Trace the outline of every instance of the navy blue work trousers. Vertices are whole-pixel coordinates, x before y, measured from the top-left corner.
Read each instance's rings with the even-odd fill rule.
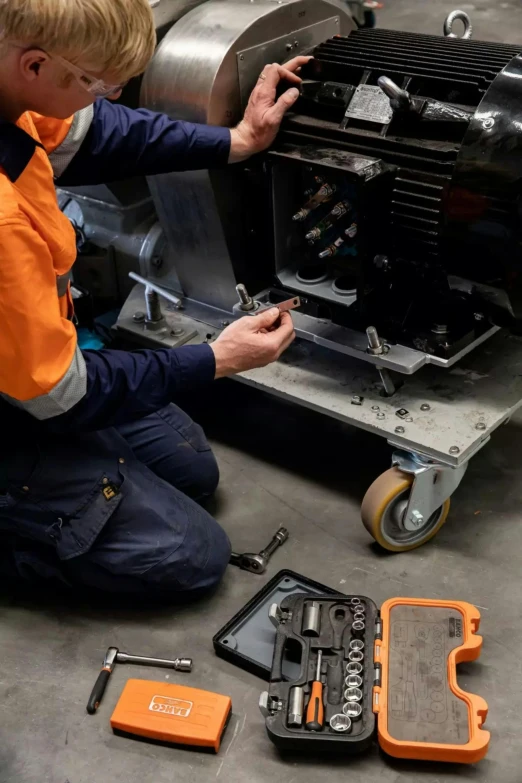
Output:
[[[230,544],[226,534],[199,503],[216,490],[219,478],[217,463],[201,427],[178,407],[171,405],[160,412],[130,424],[97,432],[67,437],[50,435],[22,438],[7,467],[7,492],[0,495],[0,577],[19,579],[32,583],[60,582],[71,587],[89,587],[120,594],[146,594],[166,598],[189,597],[214,588],[222,577],[230,557]]]

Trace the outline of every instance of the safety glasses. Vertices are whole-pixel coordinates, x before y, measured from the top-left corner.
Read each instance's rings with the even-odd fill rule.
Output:
[[[73,75],[82,88],[95,97],[103,98],[112,96],[121,91],[127,82],[115,85],[108,84],[102,80],[96,78],[62,57],[57,55],[48,55],[58,62]]]
[[[52,55],[47,52],[44,52],[50,57],[61,65],[72,74],[80,86],[93,96],[101,98],[108,97],[116,94],[126,86],[127,82],[119,84],[108,84],[102,80],[97,78],[60,56],[56,55]],[[9,45],[22,49],[27,49],[27,46],[17,42],[8,41]],[[0,33],[0,41],[3,39]]]

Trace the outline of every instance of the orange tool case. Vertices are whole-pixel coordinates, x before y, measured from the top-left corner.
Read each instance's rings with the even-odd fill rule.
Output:
[[[116,734],[136,738],[218,752],[223,734],[231,714],[232,705],[230,698],[219,694],[177,684],[136,679],[130,679],[126,684],[111,718],[111,726]]]
[[[481,654],[482,638],[477,635],[480,619],[479,611],[467,602],[402,598],[394,598],[385,602],[379,611],[374,602],[363,596],[293,594],[268,610],[277,629],[269,690],[263,694],[260,702],[269,736],[279,748],[315,752],[323,750],[353,753],[365,750],[373,741],[376,728],[379,745],[389,755],[400,758],[467,763],[477,762],[486,755],[490,736],[482,727],[487,715],[487,704],[481,697],[461,691],[457,681],[456,664],[474,660]],[[322,651],[322,678],[325,719],[322,731],[312,732],[306,729],[304,719],[299,726],[299,713],[305,713],[316,672],[318,651]],[[283,675],[283,660],[300,648],[301,660],[299,674],[290,680]],[[353,601],[359,601],[359,617],[364,627],[353,631],[355,613]],[[355,706],[345,707],[348,698],[355,698]],[[358,686],[359,692],[347,691],[349,684]],[[351,715],[351,721],[343,721],[342,715]],[[356,673],[349,683],[350,671]]]

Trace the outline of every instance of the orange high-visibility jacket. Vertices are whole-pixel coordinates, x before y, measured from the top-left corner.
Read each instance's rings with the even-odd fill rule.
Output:
[[[213,380],[215,369],[214,354],[208,345],[188,345],[174,351],[161,350],[123,353],[118,351],[82,352],[77,345],[68,277],[76,255],[75,231],[58,206],[54,184],[91,184],[175,170],[205,168],[226,164],[230,150],[229,129],[174,121],[164,115],[142,110],[132,110],[102,99],[67,120],[52,119],[26,112],[15,124],[0,120],[0,409],[5,401],[41,421],[53,420],[53,425],[76,429],[100,428],[153,413],[173,400],[179,390]]]

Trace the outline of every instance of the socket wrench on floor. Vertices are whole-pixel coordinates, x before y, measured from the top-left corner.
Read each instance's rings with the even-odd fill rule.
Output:
[[[266,548],[257,554],[253,553],[247,553],[239,554],[233,552],[229,562],[243,570],[258,574],[263,574],[266,570],[269,561],[276,549],[283,545],[288,538],[289,534],[287,528],[281,527],[276,533]]]
[[[87,713],[94,714],[98,708],[106,688],[108,681],[116,663],[130,663],[144,665],[149,665],[167,668],[171,668],[177,671],[191,672],[193,663],[191,658],[162,659],[146,656],[138,656],[129,654],[121,651],[115,647],[109,647],[105,656],[103,666],[92,691],[87,706]]]

